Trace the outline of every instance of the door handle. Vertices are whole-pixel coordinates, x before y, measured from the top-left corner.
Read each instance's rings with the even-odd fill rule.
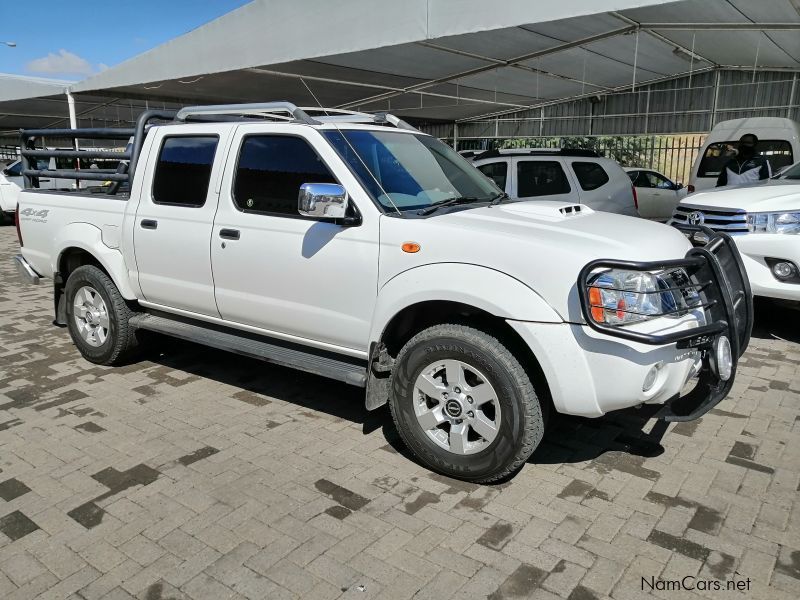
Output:
[[[141,227],[145,229],[157,229],[158,224],[156,220],[150,219],[142,219],[140,223]]]
[[[219,234],[220,238],[234,240],[240,239],[240,231],[235,229],[220,229]]]

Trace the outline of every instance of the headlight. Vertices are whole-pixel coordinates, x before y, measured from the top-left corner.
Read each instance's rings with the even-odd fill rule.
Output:
[[[625,325],[642,321],[651,318],[674,315],[680,316],[695,305],[700,304],[700,298],[683,269],[655,273],[644,271],[633,271],[617,269],[609,269],[598,272],[588,279],[588,295],[591,317],[595,322],[610,325]]]
[[[800,234],[800,212],[760,212],[758,213],[748,213],[747,220],[748,230],[752,233]]]

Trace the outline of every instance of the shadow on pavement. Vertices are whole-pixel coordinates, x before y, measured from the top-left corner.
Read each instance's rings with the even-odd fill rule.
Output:
[[[754,313],[755,319],[752,336],[753,338],[769,340],[782,340],[800,344],[800,303],[795,310],[785,303],[774,301],[770,299],[760,297],[755,299]]]
[[[157,336],[154,340],[154,348],[146,358],[154,364],[212,380],[265,396],[288,402],[311,411],[317,411],[361,425],[364,435],[380,429],[387,442],[386,450],[398,452],[408,459],[417,462],[401,441],[387,407],[371,412],[364,408],[364,390],[343,383],[172,338]],[[532,464],[555,464],[591,461],[609,454],[608,461],[621,457],[653,457],[661,455],[664,450],[661,441],[668,427],[667,423],[658,420],[647,433],[645,429],[659,406],[646,406],[618,411],[596,419],[556,415],[552,418],[543,440],[528,462]]]

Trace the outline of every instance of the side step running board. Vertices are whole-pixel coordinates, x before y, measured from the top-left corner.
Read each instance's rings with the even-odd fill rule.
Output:
[[[358,364],[319,353],[309,352],[300,349],[295,345],[289,345],[277,340],[263,341],[268,338],[258,338],[235,330],[214,328],[150,314],[142,314],[132,317],[129,324],[134,328],[152,331],[227,351],[264,360],[275,364],[292,368],[319,375],[361,387],[366,385],[366,364]]]

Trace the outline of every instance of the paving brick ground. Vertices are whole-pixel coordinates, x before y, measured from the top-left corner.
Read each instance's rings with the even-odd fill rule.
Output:
[[[99,368],[80,359],[65,330],[52,327],[49,286],[24,287],[15,279],[9,258],[17,250],[13,227],[0,227],[0,599],[32,598],[107,599],[252,599],[555,598],[736,598],[736,592],[650,590],[641,578],[665,581],[691,576],[704,580],[752,582],[743,597],[796,600],[800,595],[800,435],[800,331],[798,315],[769,306],[758,307],[759,328],[744,361],[732,396],[699,421],[665,427],[648,418],[649,412],[630,410],[596,420],[559,418],[528,465],[512,481],[496,486],[469,485],[433,474],[405,457],[385,411],[367,413],[356,388],[191,345],[163,339],[145,361],[122,368]]]

